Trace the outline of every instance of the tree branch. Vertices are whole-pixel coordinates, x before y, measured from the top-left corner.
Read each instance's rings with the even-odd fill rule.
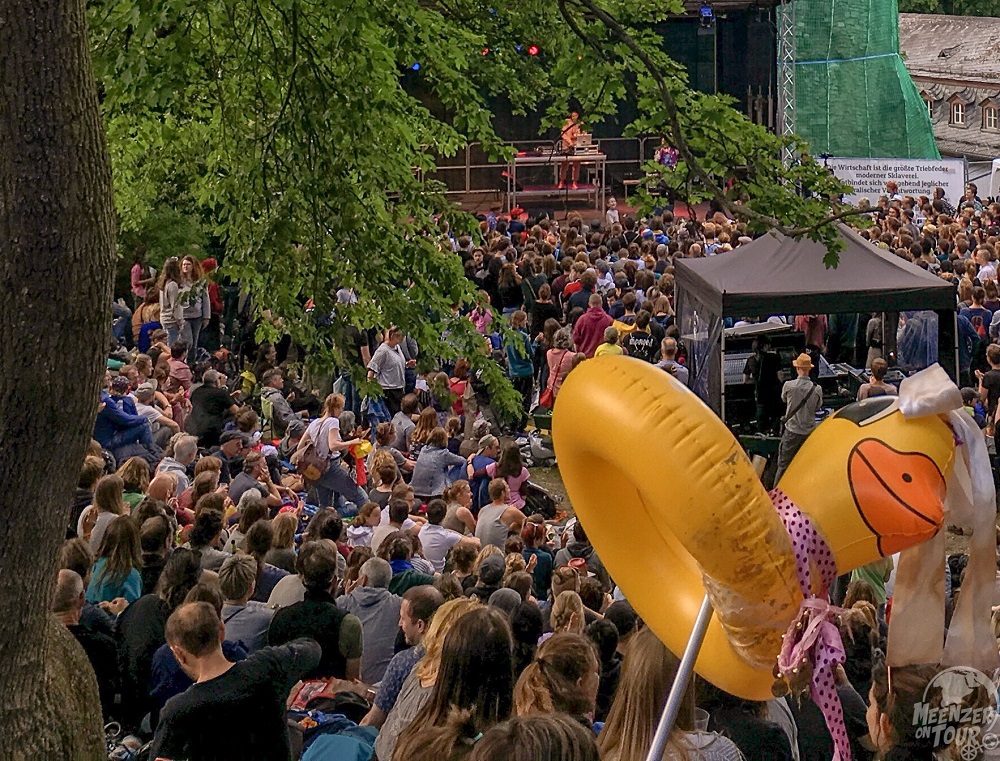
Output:
[[[801,227],[792,227],[773,217],[759,212],[743,204],[734,203],[697,158],[684,136],[679,109],[662,71],[652,58],[636,41],[618,20],[593,0],[559,0],[560,12],[573,33],[586,44],[594,49],[605,60],[610,60],[605,47],[600,45],[580,27],[570,12],[568,5],[572,2],[599,19],[616,38],[625,45],[640,63],[655,83],[669,123],[669,134],[672,144],[691,171],[709,192],[713,200],[729,215],[764,225],[790,237],[796,238],[815,232],[844,218],[869,213],[871,211],[851,208],[827,216],[812,225]]]

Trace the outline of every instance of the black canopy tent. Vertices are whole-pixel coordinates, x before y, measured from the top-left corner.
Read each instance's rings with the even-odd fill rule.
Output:
[[[767,317],[773,315],[893,312],[932,310],[937,314],[938,361],[955,378],[957,373],[955,288],[949,283],[904,260],[875,247],[845,225],[838,225],[838,232],[844,244],[837,268],[826,268],[823,261],[826,250],[822,244],[804,238],[797,240],[772,233],[736,250],[712,257],[675,260],[675,309],[682,337],[687,342],[691,388],[724,419],[723,368],[725,349],[723,318]]]

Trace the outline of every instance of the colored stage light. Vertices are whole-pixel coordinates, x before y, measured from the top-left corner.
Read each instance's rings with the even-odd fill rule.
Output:
[[[528,54],[532,56],[537,56],[540,51],[539,47],[536,45],[530,45],[528,48]]]

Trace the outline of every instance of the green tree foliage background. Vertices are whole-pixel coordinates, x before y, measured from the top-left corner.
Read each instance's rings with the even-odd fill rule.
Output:
[[[487,0],[143,0],[93,0],[89,5],[91,31],[113,164],[122,246],[146,245],[155,260],[212,239],[225,250],[224,273],[237,280],[265,316],[262,333],[288,332],[320,362],[344,364],[344,328],[400,325],[433,356],[469,356],[505,405],[515,399],[471,326],[456,310],[476,298],[459,262],[439,236],[438,214],[459,230],[475,231],[475,221],[455,212],[441,185],[428,178],[438,160],[477,140],[493,158],[506,152],[493,129],[488,96],[501,94],[520,111],[542,109],[548,126],[560,124],[572,101],[591,125],[616,110],[622,98],[638,103],[640,116],[629,133],[662,135],[682,152],[680,166],[662,177],[693,201],[714,199],[757,230],[772,228],[825,241],[835,262],[836,247],[827,198],[844,188],[811,160],[784,167],[781,140],[735,111],[729,98],[692,92],[683,69],[664,52],[652,24],[684,10],[680,0],[532,0],[495,6]],[[355,307],[334,304],[340,286],[354,287],[362,298]],[[525,56],[517,47],[543,39],[543,56]],[[311,315],[302,308],[309,298],[316,304]],[[313,318],[333,313],[333,325]]]

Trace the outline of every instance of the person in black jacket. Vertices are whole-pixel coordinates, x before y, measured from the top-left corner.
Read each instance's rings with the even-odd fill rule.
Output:
[[[766,703],[742,699],[721,690],[705,680],[697,680],[698,706],[709,713],[709,731],[714,731],[732,740],[737,746],[747,761],[791,761],[792,753],[789,739],[779,725],[766,719]]]
[[[226,758],[289,759],[291,752],[285,716],[285,703],[291,687],[317,666],[322,656],[321,646],[313,639],[297,639],[283,646],[263,648],[242,661],[232,664],[221,651],[226,628],[211,603],[193,602],[181,606],[171,614],[166,627],[166,639],[180,666],[196,683],[167,702],[162,711],[150,754],[151,758],[185,758],[191,761]]]

